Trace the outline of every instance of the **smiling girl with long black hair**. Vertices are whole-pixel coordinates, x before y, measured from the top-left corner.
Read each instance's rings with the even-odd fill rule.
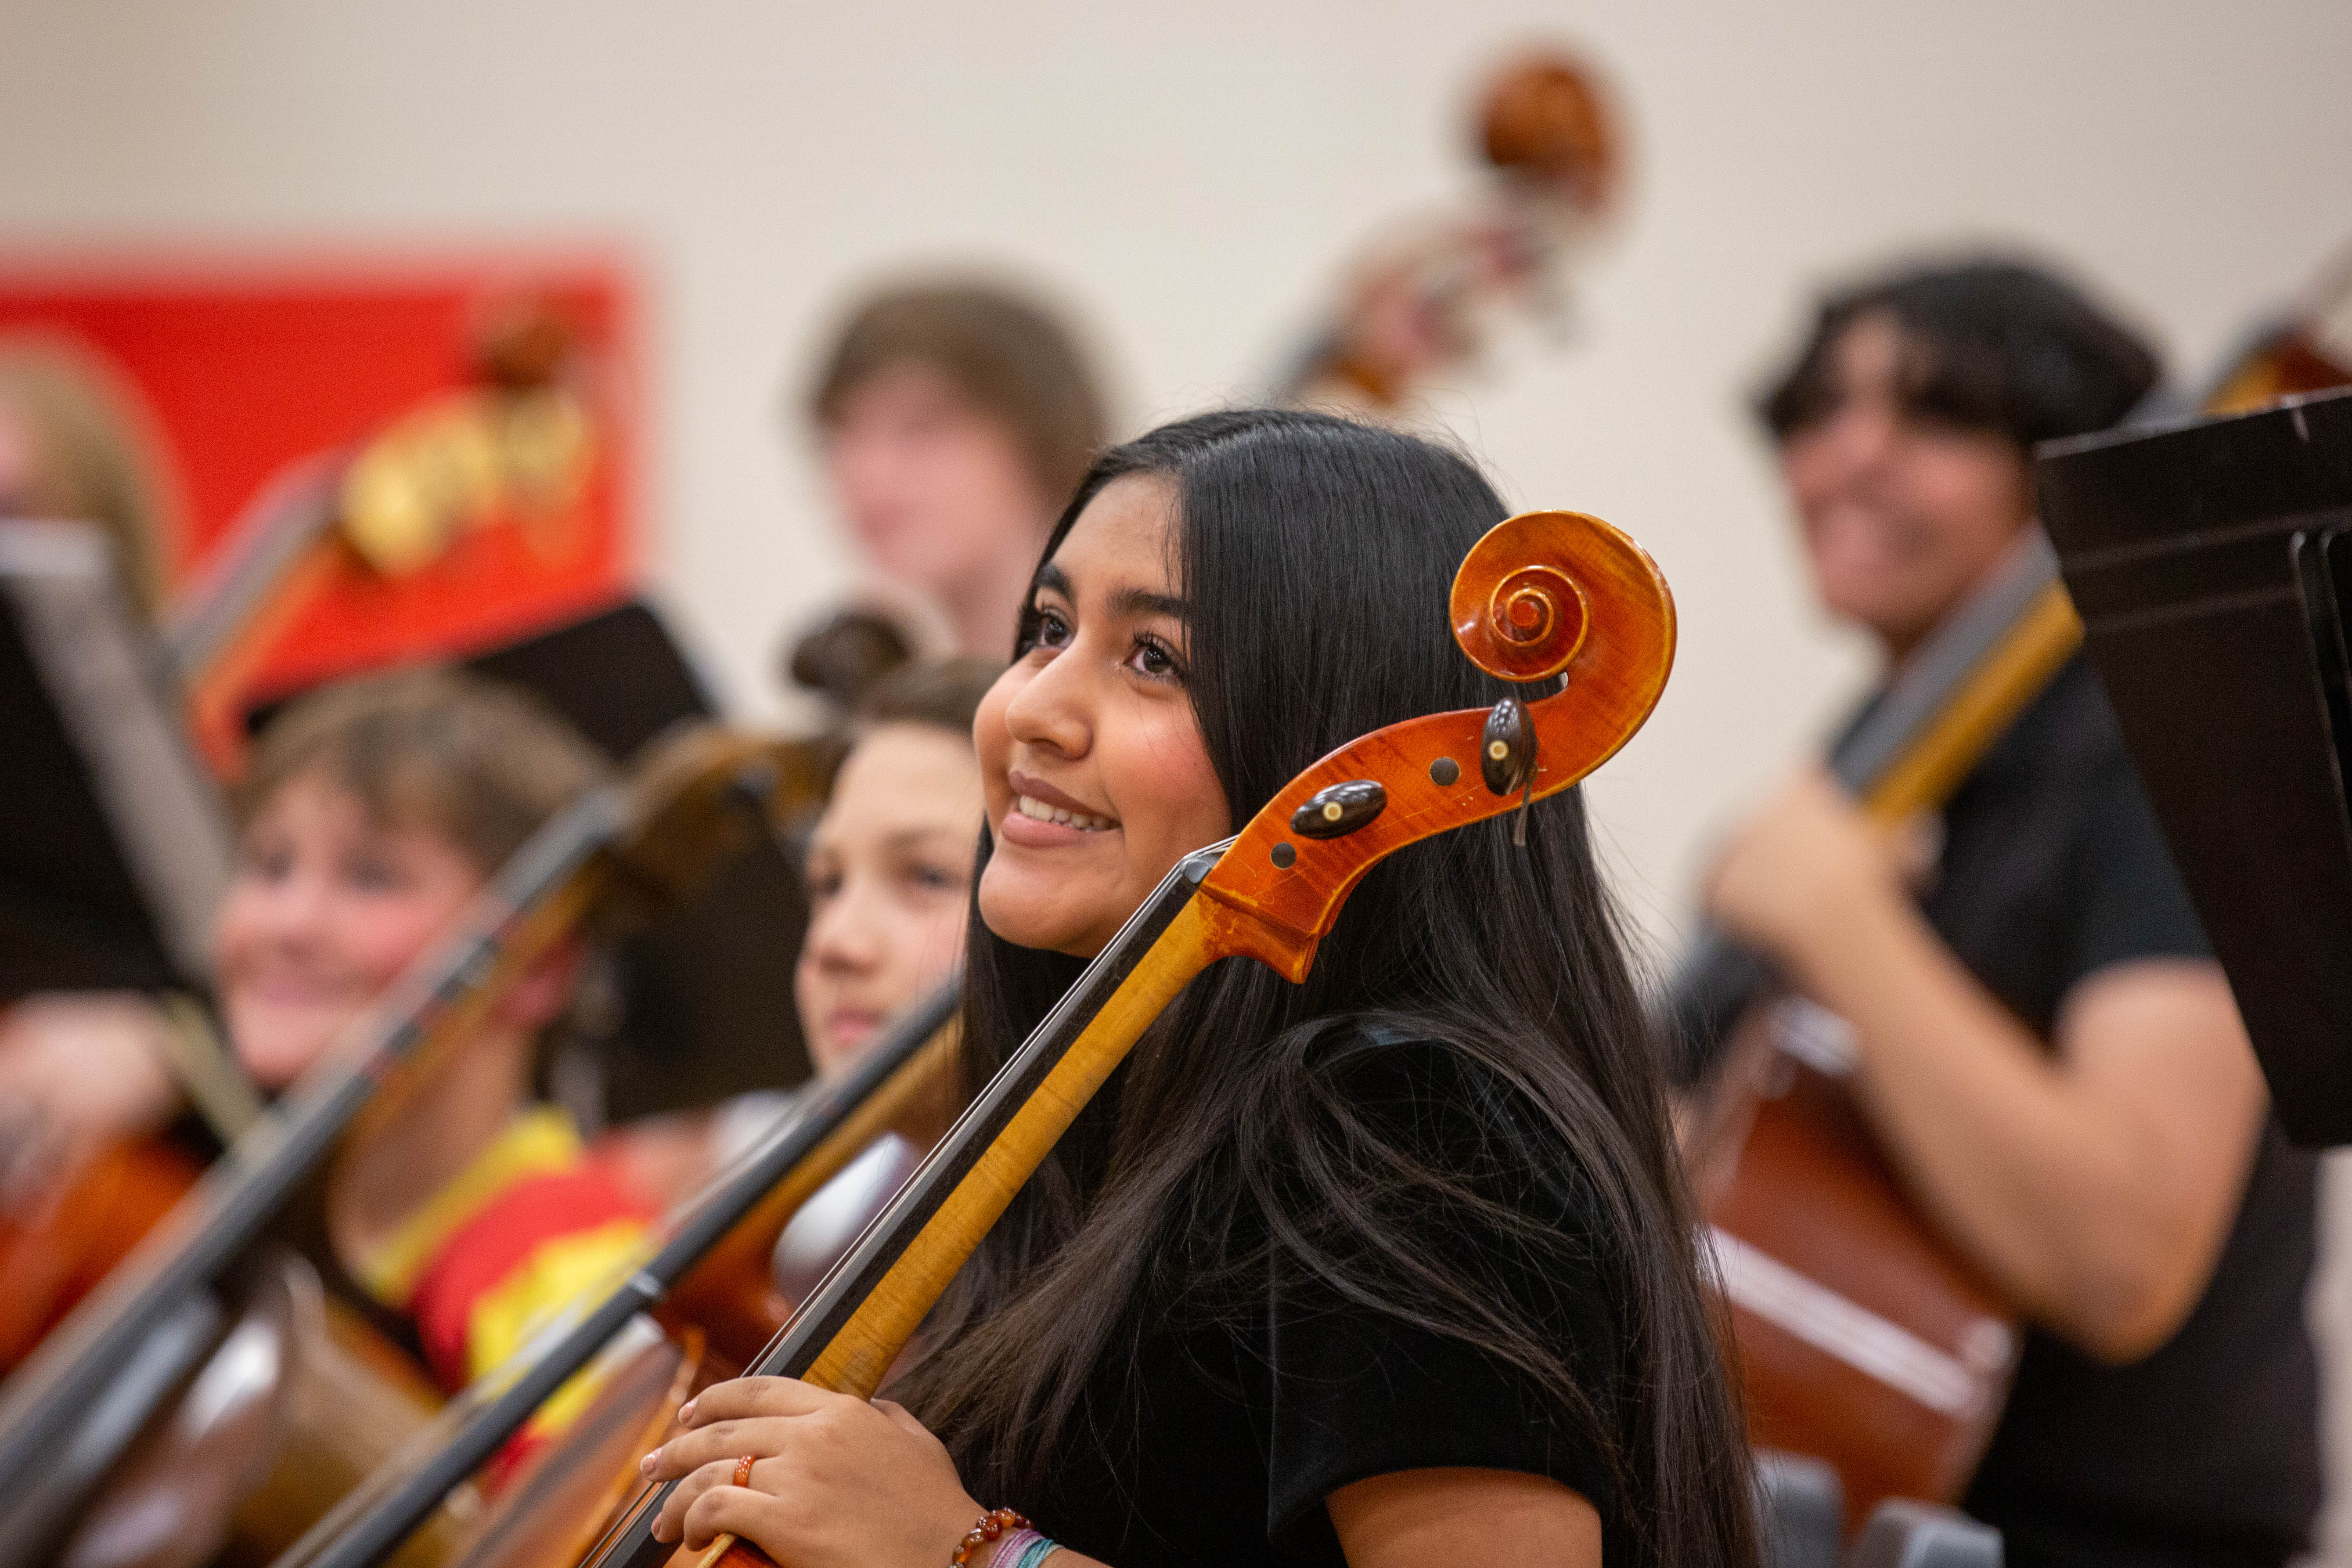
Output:
[[[667,1540],[737,1532],[787,1564],[945,1565],[986,1503],[1035,1521],[968,1554],[987,1568],[1083,1563],[1466,1564],[1753,1562],[1748,1463],[1707,1311],[1656,1073],[1577,793],[1535,805],[1521,847],[1507,817],[1438,837],[1383,861],[1353,894],[1303,986],[1235,962],[1196,978],[1065,1137],[956,1281],[914,1366],[875,1405],[770,1378],[719,1385],[695,1403],[692,1431],[648,1459],[650,1474],[683,1478],[658,1528]],[[989,809],[967,961],[966,1076],[984,1082],[1181,855],[1229,835],[1316,757],[1365,731],[1426,712],[1492,704],[1508,690],[1461,656],[1442,611],[1454,567],[1505,509],[1469,463],[1424,441],[1310,414],[1237,411],[1175,423],[1100,458],[1053,533],[1022,620],[1016,656],[974,726]]]

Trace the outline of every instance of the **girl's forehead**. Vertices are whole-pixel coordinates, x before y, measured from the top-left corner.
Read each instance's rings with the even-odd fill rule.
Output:
[[[270,826],[342,838],[425,837],[448,842],[449,837],[431,805],[411,781],[396,779],[380,792],[365,791],[342,775],[330,759],[312,760],[287,776],[260,801],[250,820],[250,827]]]
[[[1111,592],[1125,586],[1164,592],[1175,578],[1176,528],[1173,483],[1162,475],[1135,475],[1114,480],[1090,500],[1048,560],[1040,580],[1066,591]]]

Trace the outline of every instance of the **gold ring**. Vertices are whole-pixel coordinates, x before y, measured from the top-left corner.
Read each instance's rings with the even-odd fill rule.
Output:
[[[747,1487],[756,1460],[756,1456],[745,1455],[739,1459],[736,1466],[731,1485],[739,1489]]]

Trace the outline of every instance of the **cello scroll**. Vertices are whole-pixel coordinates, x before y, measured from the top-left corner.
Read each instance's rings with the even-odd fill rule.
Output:
[[[1498,794],[1485,784],[1490,710],[1474,709],[1404,721],[1340,747],[1298,776],[1255,817],[1202,885],[1204,914],[1219,925],[1220,952],[1253,955],[1295,983],[1305,980],[1318,943],[1354,886],[1377,860],[1410,843],[1565,791],[1616,752],[1654,710],[1671,668],[1676,637],[1673,596],[1655,563],[1628,535],[1600,519],[1574,511],[1523,513],[1496,525],[1466,555],[1453,584],[1448,614],[1457,643],[1477,667],[1501,679],[1527,683],[1564,678],[1559,689],[1524,703],[1532,769]],[[1343,837],[1311,835],[1293,825],[1311,801],[1360,780],[1379,785],[1385,806]]]

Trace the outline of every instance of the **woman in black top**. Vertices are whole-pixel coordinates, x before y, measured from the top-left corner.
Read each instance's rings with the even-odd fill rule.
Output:
[[[1438,837],[1383,862],[1354,893],[1304,986],[1236,962],[1202,974],[1167,1012],[1024,1190],[942,1303],[921,1361],[876,1405],[771,1379],[720,1385],[696,1402],[693,1432],[648,1459],[649,1474],[686,1478],[660,1526],[667,1540],[737,1531],[787,1563],[945,1565],[983,1506],[1017,1508],[1066,1549],[1052,1564],[1240,1563],[1752,1563],[1747,1458],[1721,1375],[1652,1058],[1576,795],[1536,805],[1522,848],[1503,819]],[[1318,416],[1245,411],[1166,426],[1098,459],[1048,543],[1008,670],[975,725],[989,811],[967,963],[966,1070],[982,1082],[1183,853],[1228,835],[1317,756],[1363,732],[1412,715],[1494,703],[1507,689],[1461,657],[1441,607],[1454,566],[1505,509],[1467,462],[1422,441]]]

